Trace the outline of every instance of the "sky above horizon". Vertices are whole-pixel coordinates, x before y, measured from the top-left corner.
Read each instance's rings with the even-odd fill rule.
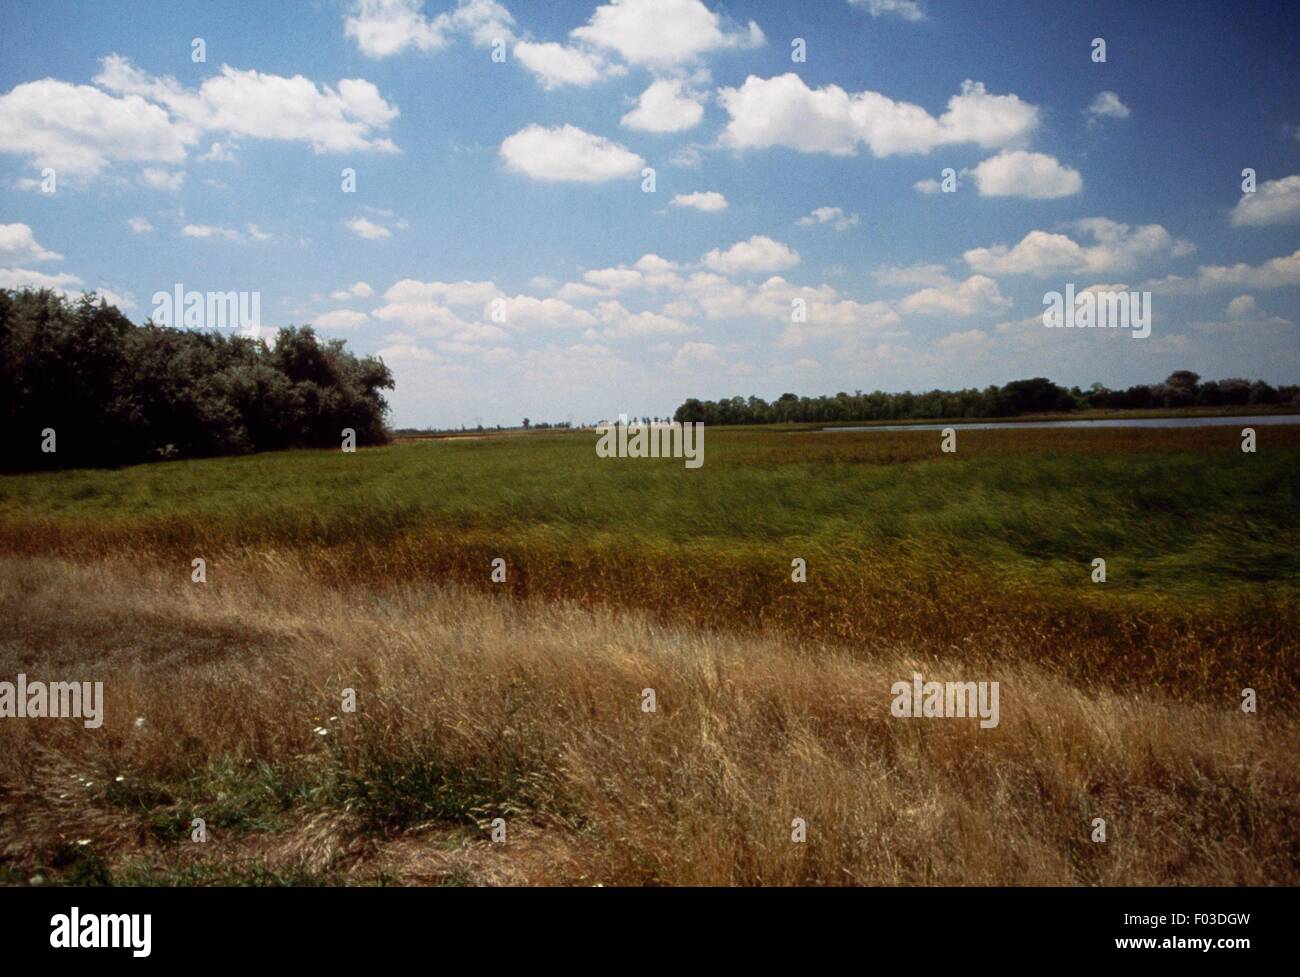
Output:
[[[491,0],[318,0],[309,3],[61,2],[5,3],[0,58],[0,286],[98,291],[144,322],[158,291],[260,292],[263,327],[306,323],[393,368],[393,425],[449,427],[670,414],[684,399],[984,386],[1037,375],[1068,385],[1156,383],[1175,369],[1283,383],[1300,382],[1300,4],[956,2],[937,0],[648,0],[495,2]],[[1067,287],[1151,292],[1152,331],[1045,329],[1044,295]],[[1245,168],[1255,171],[1255,192],[1242,192]]]

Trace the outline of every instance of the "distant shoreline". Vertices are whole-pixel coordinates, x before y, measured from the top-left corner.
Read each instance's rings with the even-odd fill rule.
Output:
[[[1223,417],[1277,415],[1300,415],[1300,407],[1272,405],[1235,405],[1228,407],[1207,407],[1128,409],[1093,409],[1076,411],[1042,412],[1000,417],[918,418],[892,420],[801,422],[787,425],[793,429],[821,430],[827,428],[854,427],[903,426],[941,424],[1020,423],[1117,419],[1135,420],[1186,417]],[[758,427],[769,427],[774,425],[752,425]]]
[[[810,422],[775,422],[764,424],[724,425],[734,429],[754,428],[799,431],[818,431],[830,428],[888,427],[945,424],[1030,423],[1048,421],[1122,419],[1152,419],[1176,417],[1224,417],[1270,415],[1300,415],[1300,407],[1273,405],[1234,405],[1226,407],[1153,408],[1149,409],[1093,409],[1076,411],[1042,412],[1000,417],[951,417]],[[394,441],[407,441],[462,439],[481,439],[512,436],[594,432],[594,426],[576,425],[568,428],[486,428],[482,430],[422,430],[406,428],[394,430]]]

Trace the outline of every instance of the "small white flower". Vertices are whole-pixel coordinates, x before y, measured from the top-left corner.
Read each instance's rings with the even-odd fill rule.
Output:
[[[141,716],[136,718],[133,725],[137,728],[142,728],[145,724],[145,717]]]
[[[323,736],[327,736],[329,732],[326,728],[322,727],[316,727],[313,731],[318,735]]]

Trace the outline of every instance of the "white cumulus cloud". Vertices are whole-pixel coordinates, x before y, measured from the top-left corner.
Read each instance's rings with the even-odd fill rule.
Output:
[[[29,288],[34,289],[47,289],[66,292],[70,286],[80,286],[81,279],[70,273],[48,274],[36,271],[18,268],[0,268],[0,288],[11,289]]]
[[[716,248],[704,255],[700,262],[706,267],[721,274],[726,275],[780,271],[796,266],[801,260],[799,254],[788,246],[763,235],[755,235],[746,241],[738,242],[724,251]]]
[[[1172,294],[1191,294],[1227,287],[1259,289],[1266,289],[1300,285],[1300,249],[1291,254],[1270,259],[1257,265],[1240,262],[1230,266],[1222,265],[1201,266],[1194,278],[1171,276],[1146,283],[1148,287]]]
[[[223,66],[218,74],[206,78],[196,90],[183,87],[174,78],[162,78],[142,72],[120,55],[104,57],[101,70],[94,80],[98,85],[119,95],[143,97],[168,109],[186,145],[194,143],[202,131],[217,131],[259,139],[298,141],[308,144],[316,153],[395,149],[390,140],[379,135],[399,115],[399,110],[381,97],[375,84],[362,79],[341,79],[335,87],[320,85],[301,75],[289,77]]]
[[[391,231],[386,227],[363,217],[356,217],[345,221],[345,225],[360,237],[367,240],[381,240],[391,236]]]
[[[1021,274],[1043,275],[1061,272],[1104,272],[1129,269],[1153,258],[1166,256],[1180,257],[1194,250],[1190,243],[1175,238],[1162,226],[1153,224],[1135,227],[1099,217],[1076,221],[1073,226],[1094,240],[1094,244],[1081,244],[1065,234],[1036,230],[1029,233],[1015,246],[998,245],[971,249],[962,255],[973,271],[988,275]]]
[[[497,39],[513,41],[513,17],[503,5],[492,0],[459,0],[456,6],[431,19],[422,13],[422,0],[355,0],[345,21],[345,35],[355,41],[364,55],[376,59],[391,56],[411,47],[424,51],[437,50],[446,46],[451,35],[466,34],[476,46],[487,46]]]
[[[197,137],[191,126],[178,125],[164,108],[136,95],[116,97],[89,85],[75,85],[50,78],[18,85],[0,98],[0,152],[25,156],[38,168],[53,167],[60,176],[94,177],[112,162],[153,162],[175,164],[185,161],[188,147]]]
[[[337,301],[345,301],[352,298],[366,298],[370,297],[374,294],[373,289],[369,284],[363,281],[358,281],[348,288],[338,289],[331,293],[331,298]]]
[[[0,224],[0,263],[61,260],[63,255],[47,249],[38,244],[31,227],[23,223]]]
[[[720,141],[734,148],[788,147],[806,153],[854,154],[864,144],[877,157],[905,154],[924,154],[939,146],[969,142],[989,149],[1023,141],[1039,124],[1039,110],[1014,95],[991,95],[982,83],[966,80],[957,95],[950,97],[946,111],[936,118],[920,105],[896,101],[875,91],[851,93],[834,84],[812,89],[794,72],[767,79],[751,75],[739,88],[722,88],[717,99],[731,117]]]
[[[519,41],[514,48],[515,58],[548,90],[565,86],[586,87],[610,77],[627,73],[626,69],[620,65],[613,64],[596,52],[553,42],[539,42]]]
[[[1230,214],[1230,221],[1235,226],[1263,226],[1300,221],[1300,175],[1292,175],[1281,179],[1266,181],[1259,185],[1254,193],[1244,193]]]
[[[824,206],[816,208],[809,214],[799,219],[797,223],[802,226],[810,226],[822,224],[831,224],[836,231],[844,231],[859,224],[860,218],[858,213],[846,214],[841,207]]]
[[[953,283],[923,289],[904,298],[899,304],[900,310],[907,314],[918,314],[936,316],[969,316],[982,313],[1001,311],[1011,307],[1011,300],[1001,294],[997,282],[983,275],[974,275],[959,283]]]
[[[925,14],[918,0],[849,0],[851,5],[865,7],[873,18],[889,15],[896,16],[907,21],[919,21],[925,19]]]
[[[1088,109],[1089,115],[1094,119],[1110,118],[1125,119],[1129,117],[1131,113],[1129,107],[1124,104],[1115,92],[1107,90],[1099,93],[1093,100]]]
[[[630,128],[659,133],[685,131],[697,125],[703,118],[703,96],[687,89],[685,82],[679,79],[658,79],[651,83],[640,95],[636,107],[622,117],[621,124]]]
[[[508,169],[542,182],[573,182],[596,183],[638,174],[644,164],[643,158],[618,144],[569,124],[550,128],[532,124],[506,138],[500,146],[499,153]]]
[[[1003,152],[978,164],[972,173],[981,196],[1016,197],[1035,199],[1053,199],[1077,194],[1082,191],[1083,181],[1079,171],[1063,165],[1053,157],[1040,153],[1018,150]]]
[[[693,208],[705,212],[717,212],[727,208],[728,203],[724,195],[714,190],[675,195],[670,202],[671,206]]]
[[[614,0],[597,8],[586,24],[573,30],[570,36],[595,47],[615,52],[632,65],[664,68],[692,62],[711,52],[729,48],[752,48],[764,44],[763,32],[752,20],[746,28],[729,24],[699,0]]]
[[[223,65],[218,73],[205,79],[198,88],[187,88],[172,78],[157,77],[137,69],[125,58],[113,53],[103,59],[93,85],[75,85],[52,78],[20,84],[0,97],[0,152],[25,157],[38,168],[53,167],[61,178],[93,179],[112,163],[139,163],[148,166],[141,178],[147,185],[176,190],[185,175],[160,168],[185,163],[190,150],[209,132],[306,143],[316,152],[395,151],[396,147],[383,134],[399,111],[381,97],[373,83],[360,79],[342,79],[336,86],[320,85],[302,76],[287,77]]]
[[[395,54],[410,46],[423,50],[442,48],[447,41],[438,28],[421,14],[422,0],[360,0],[354,6],[352,14],[345,21],[345,34],[356,41],[362,52],[371,58],[380,58]]]

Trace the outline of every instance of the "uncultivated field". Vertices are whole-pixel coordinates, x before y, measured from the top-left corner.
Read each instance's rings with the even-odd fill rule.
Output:
[[[708,430],[704,468],[687,471],[680,461],[597,459],[592,433],[414,443],[353,453],[307,452],[0,478],[0,679],[104,680],[107,720],[95,731],[73,720],[0,720],[0,880],[16,883],[825,884],[1293,884],[1300,879],[1300,608],[1300,425],[1260,429],[1258,452],[1244,455],[1235,428],[961,431],[956,455],[941,455],[938,432],[819,434],[773,430]],[[893,718],[890,686],[917,673],[934,680],[999,681],[1002,721]],[[192,559],[206,560],[207,583],[191,583]],[[1106,559],[1107,582],[1091,582],[1093,559]],[[791,581],[793,559],[807,561],[807,583]],[[1256,690],[1258,712],[1240,710],[1244,688]],[[208,841],[191,841],[192,819],[205,819]],[[791,843],[793,819],[807,823],[807,842]],[[494,558],[506,560],[506,582],[489,579]],[[1094,818],[1106,819],[1107,841],[1092,841]],[[342,689],[356,690],[356,712],[342,710]],[[642,711],[643,689],[655,689],[656,712]],[[494,818],[508,826],[504,843],[489,837]]]

